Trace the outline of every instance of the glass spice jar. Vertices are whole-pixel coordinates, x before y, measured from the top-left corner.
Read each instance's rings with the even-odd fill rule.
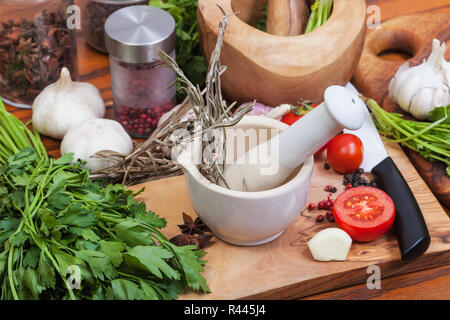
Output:
[[[115,104],[115,116],[131,136],[138,138],[148,137],[157,126],[158,122],[162,115],[172,109],[175,105],[175,86],[172,85],[176,78],[175,73],[164,66],[159,62],[158,49],[162,50],[175,59],[175,22],[172,16],[161,9],[149,6],[131,6],[117,11],[108,18],[105,25],[106,46],[110,56],[110,65],[113,96]]]
[[[104,25],[107,18],[114,12],[122,8],[133,5],[145,4],[149,0],[88,0],[83,11],[83,27],[85,38],[88,44],[95,49],[104,53],[107,53],[105,44]]]
[[[0,5],[0,95],[5,102],[17,107],[30,108],[34,99],[47,85],[56,81],[59,77],[62,68],[66,67],[70,70],[73,80],[78,80],[78,75],[76,55],[77,49],[76,44],[75,29],[69,29],[66,22],[68,17],[66,12],[69,5],[73,5],[73,0],[1,0]]]

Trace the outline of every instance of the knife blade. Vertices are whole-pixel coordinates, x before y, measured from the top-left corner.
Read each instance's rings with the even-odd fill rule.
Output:
[[[365,111],[365,122],[361,128],[357,130],[350,130],[344,129],[344,132],[353,134],[359,137],[363,144],[364,150],[364,157],[361,166],[366,172],[372,172],[378,179],[381,183],[384,191],[392,198],[395,206],[395,213],[394,228],[401,254],[402,260],[412,260],[420,256],[428,249],[431,239],[423,215],[417,202],[412,192],[397,166],[387,153],[381,138],[372,119],[369,111],[366,106]],[[354,86],[349,83],[346,87],[358,94],[358,92]]]

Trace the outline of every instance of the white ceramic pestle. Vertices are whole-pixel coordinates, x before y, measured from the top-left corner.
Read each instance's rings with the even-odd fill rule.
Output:
[[[282,185],[304,161],[307,157],[311,156],[344,128],[355,130],[361,127],[364,121],[363,104],[356,94],[342,86],[331,86],[326,89],[323,102],[296,122],[290,127],[266,142],[262,143],[248,151],[245,155],[240,157],[235,163],[227,165],[225,169],[224,175],[230,189],[240,191],[247,191],[251,192],[268,190]]]

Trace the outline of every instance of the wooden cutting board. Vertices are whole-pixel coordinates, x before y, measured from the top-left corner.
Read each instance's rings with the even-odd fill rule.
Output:
[[[303,210],[298,217],[279,238],[269,243],[254,247],[241,247],[228,244],[215,237],[211,246],[207,248],[205,277],[213,293],[203,294],[188,292],[180,297],[184,299],[282,299],[297,298],[325,291],[367,282],[367,267],[376,263],[381,269],[381,276],[386,277],[442,265],[450,264],[450,219],[401,149],[397,144],[386,145],[389,155],[393,158],[415,195],[422,210],[432,238],[431,245],[425,255],[414,261],[408,263],[401,261],[400,254],[395,236],[390,232],[381,238],[368,243],[353,243],[347,262],[318,262],[313,260],[306,243],[313,235],[322,229],[337,225],[329,222],[315,223],[316,216],[325,212]],[[135,191],[144,186],[145,190],[137,199],[146,202],[148,208],[165,218],[169,224],[163,231],[166,236],[171,237],[179,233],[177,225],[182,223],[182,212],[196,217],[187,193],[184,177],[182,176],[147,183],[132,187]],[[331,184],[338,188],[337,196],[343,189],[342,182],[343,177],[323,167],[324,159],[316,159],[311,188],[307,202],[317,202],[325,198],[328,193],[324,191],[324,187]]]
[[[407,61],[412,65],[419,65],[431,52],[432,41],[435,37],[441,41],[445,41],[447,46],[446,59],[450,61],[450,13],[427,13],[399,17],[384,22],[379,29],[368,32],[360,61],[352,81],[361,93],[374,99],[387,111],[403,113],[400,107],[391,100],[388,93],[388,85],[400,65]],[[446,166],[441,162],[429,162],[412,150],[405,148],[406,153],[427,184],[444,206],[450,209],[450,178],[445,172]],[[400,52],[408,60],[402,59],[386,60],[393,55],[388,54],[383,57],[383,53]]]

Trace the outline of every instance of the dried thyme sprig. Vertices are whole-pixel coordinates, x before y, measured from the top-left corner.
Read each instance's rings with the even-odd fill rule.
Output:
[[[114,163],[111,166],[91,173],[91,179],[100,179],[104,178],[127,185],[131,185],[146,181],[159,179],[182,174],[180,167],[172,161],[170,149],[176,145],[170,138],[175,129],[185,129],[190,133],[192,140],[197,136],[194,132],[196,122],[201,124],[200,134],[205,137],[211,136],[214,130],[219,130],[218,139],[212,142],[204,142],[202,148],[213,146],[211,154],[212,161],[205,161],[198,167],[201,173],[212,182],[217,183],[221,181],[226,185],[223,175],[225,154],[225,127],[233,126],[241,120],[244,115],[252,109],[253,103],[233,117],[232,111],[235,102],[228,106],[222,97],[220,77],[225,69],[220,63],[220,54],[228,17],[220,7],[224,14],[219,25],[219,33],[215,48],[212,54],[206,78],[206,87],[202,92],[198,86],[194,86],[184,74],[173,59],[162,51],[159,52],[160,59],[178,75],[177,79],[182,85],[181,90],[186,91],[187,97],[167,119],[157,127],[146,141],[137,145],[133,153],[128,156],[109,151],[98,152],[94,157],[107,158]],[[190,109],[194,112],[196,118],[180,122]]]

